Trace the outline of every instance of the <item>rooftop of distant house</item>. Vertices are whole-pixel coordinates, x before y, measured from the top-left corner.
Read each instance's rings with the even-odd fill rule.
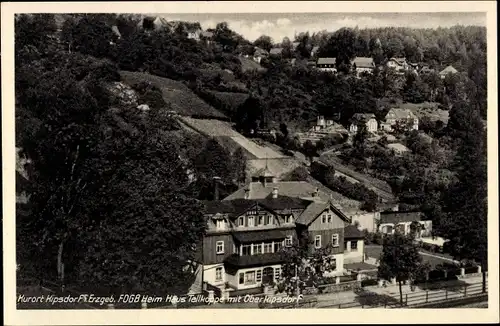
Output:
[[[387,223],[391,223],[398,224],[396,223],[406,222],[421,221],[423,216],[422,212],[414,211],[409,211],[405,212],[401,211],[396,211],[394,212],[381,212],[380,215],[380,223],[382,224]]]
[[[389,59],[389,61],[393,61],[400,65],[403,65],[407,63],[406,60],[406,58],[402,57],[393,57]]]
[[[273,48],[270,50],[270,54],[281,54],[283,50],[283,48]]]
[[[373,59],[374,58],[368,57],[356,57],[352,62],[353,65],[356,65],[356,68],[374,68],[375,66]]]
[[[448,66],[442,70],[439,74],[441,75],[445,75],[449,73],[453,73],[452,74],[459,72],[452,66],[450,65]]]
[[[416,118],[416,117],[413,112],[409,109],[403,108],[391,108],[388,113],[388,115],[392,113],[394,114],[394,118],[399,119],[405,119],[412,118]]]
[[[318,58],[317,63],[317,65],[328,64],[330,64],[335,65],[336,61],[336,58],[328,57],[321,57],[323,58]]]
[[[400,143],[390,143],[392,144],[387,144],[387,147],[396,151],[401,153],[410,151],[407,147]]]
[[[376,119],[376,118],[375,114],[371,113],[356,113],[352,116],[351,121],[354,122],[367,121],[371,119]]]

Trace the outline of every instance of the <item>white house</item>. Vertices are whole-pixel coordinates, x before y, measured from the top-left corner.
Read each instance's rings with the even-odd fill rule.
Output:
[[[367,57],[356,57],[355,59],[351,61],[351,64],[355,70],[357,74],[358,75],[359,75],[364,72],[372,73],[375,67],[375,62],[374,64],[373,58]]]
[[[391,131],[393,130],[395,125],[400,124],[404,128],[408,128],[411,130],[418,130],[418,125],[419,121],[415,114],[409,109],[391,108],[387,114],[384,122],[382,122],[380,126],[382,130]]]
[[[356,133],[358,130],[358,126],[362,125],[360,124],[365,124],[368,132],[376,132],[378,129],[378,123],[374,114],[368,113],[355,113],[351,119],[351,123],[349,129],[350,133]]]
[[[336,65],[336,58],[320,58],[317,60],[316,67],[317,69],[324,72],[328,72],[335,73],[337,72]]]

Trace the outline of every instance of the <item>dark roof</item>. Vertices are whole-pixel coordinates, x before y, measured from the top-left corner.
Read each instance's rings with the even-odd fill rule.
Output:
[[[230,256],[225,259],[224,264],[233,266],[238,267],[249,267],[280,263],[286,261],[281,253],[267,253],[269,254],[252,255],[248,255],[240,256],[236,254]]]
[[[407,222],[420,221],[421,219],[422,213],[420,212],[401,212],[397,211],[395,212],[381,212],[380,215],[380,223],[394,223]]]
[[[352,59],[352,64],[356,64],[356,68],[374,68],[375,66],[374,61],[373,63],[373,58],[369,57],[356,57],[353,61]]]
[[[271,211],[277,211],[287,209],[305,209],[310,202],[300,198],[296,198],[280,195],[276,198],[272,198],[272,193],[265,198],[261,199],[243,199],[239,198],[230,200],[204,201],[206,214],[215,214],[219,213],[228,214],[232,217],[238,216],[256,205],[259,205]]]
[[[348,225],[348,226],[344,228],[344,238],[347,239],[360,239],[364,238],[364,236],[363,232],[358,229],[355,225]]]
[[[270,50],[270,54],[281,54],[283,50],[283,48],[273,48]]]
[[[270,230],[249,231],[245,232],[233,232],[232,234],[235,239],[240,243],[245,243],[260,242],[268,240],[270,241],[273,240],[285,239],[286,235],[282,230],[274,229]]]
[[[367,121],[371,119],[376,119],[376,118],[375,114],[371,113],[357,113],[353,115],[351,119],[351,122],[356,122]]]

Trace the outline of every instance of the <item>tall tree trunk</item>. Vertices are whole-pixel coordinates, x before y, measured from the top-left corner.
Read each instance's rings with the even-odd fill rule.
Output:
[[[62,282],[63,274],[63,267],[62,258],[63,250],[64,240],[62,240],[59,246],[57,258],[57,264],[58,277]]]
[[[403,306],[403,299],[402,288],[402,284],[401,280],[398,280],[399,285],[400,299],[400,305]]]
[[[486,293],[486,275],[485,266],[484,262],[482,263],[481,264],[482,281],[482,292],[485,293]]]

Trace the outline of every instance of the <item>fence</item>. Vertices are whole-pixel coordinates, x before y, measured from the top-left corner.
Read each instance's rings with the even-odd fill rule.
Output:
[[[382,295],[375,293],[367,293],[361,292],[355,301],[345,302],[341,303],[335,302],[323,302],[320,308],[337,308],[341,309],[354,308],[389,308],[412,307],[418,307],[430,303],[443,302],[484,295],[482,288],[482,283],[477,283],[458,286],[451,286],[443,288],[439,290],[428,290],[403,294],[403,303],[401,303],[400,295]],[[487,284],[486,285],[486,292],[488,291]]]

